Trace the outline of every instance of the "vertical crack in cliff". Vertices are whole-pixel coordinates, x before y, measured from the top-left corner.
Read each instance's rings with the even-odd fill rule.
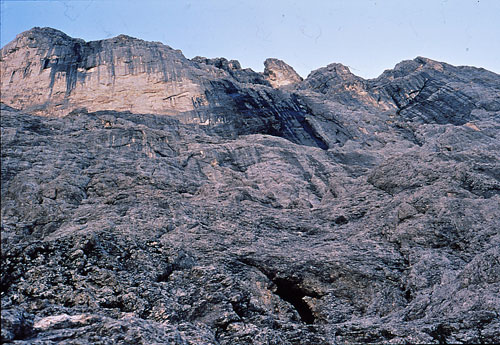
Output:
[[[395,102],[397,107],[399,108],[396,112],[398,115],[403,111],[419,101],[423,93],[424,89],[430,85],[430,81],[426,78],[423,82],[422,86],[415,90],[408,92],[408,96],[404,98],[404,102],[397,102],[395,98],[391,95],[391,96]],[[402,91],[400,88],[398,91]]]
[[[309,122],[306,117],[302,116],[297,118],[297,119],[306,133],[310,136],[316,145],[320,148],[324,150],[328,150],[329,146],[327,142],[322,138],[316,130]]]

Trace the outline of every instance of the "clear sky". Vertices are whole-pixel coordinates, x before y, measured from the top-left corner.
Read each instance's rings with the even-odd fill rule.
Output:
[[[264,59],[271,57],[282,59],[296,69],[304,78],[313,70],[333,62],[340,62],[350,67],[352,72],[366,78],[373,78],[402,60],[423,56],[457,65],[469,65],[486,68],[500,74],[500,0],[307,0],[303,1],[277,0],[164,0],[160,1],[134,0],[31,1],[17,0],[1,0],[1,45],[8,43],[19,33],[35,26],[49,26],[63,31],[69,35],[87,40],[97,40],[124,34],[151,41],[160,41],[176,49],[181,49],[186,57],[191,58],[198,55],[209,57],[222,57],[239,60],[242,66],[262,72]]]

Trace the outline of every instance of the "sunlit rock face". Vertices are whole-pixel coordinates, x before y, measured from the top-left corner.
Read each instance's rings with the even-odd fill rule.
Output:
[[[62,116],[74,109],[84,107],[91,111],[107,109],[122,110],[137,112],[152,112],[160,114],[173,114],[194,109],[196,105],[206,103],[202,80],[197,80],[203,72],[195,68],[180,52],[162,44],[154,42],[147,42],[123,35],[107,40],[88,42],[70,37],[59,31],[48,28],[37,28],[21,34],[12,42],[2,49],[2,101],[12,106],[43,115]]]
[[[293,95],[282,93],[271,88],[265,77],[248,69],[242,69],[237,61],[228,61],[222,58],[216,59],[196,58],[188,61],[181,52],[157,42],[148,42],[122,35],[111,39],[89,42],[72,38],[59,31],[49,28],[35,28],[21,34],[1,50],[2,68],[2,102],[12,107],[43,116],[64,116],[76,109],[85,109],[89,111],[110,110],[175,116],[183,122],[214,126],[229,135],[260,132],[279,135],[301,144],[326,146],[315,135],[309,124],[304,121],[306,113]]]
[[[22,34],[2,49],[1,168],[2,342],[20,344],[326,344],[355,343],[498,343],[500,299],[500,75],[478,68],[453,66],[421,57],[402,62],[375,79],[366,80],[352,74],[346,66],[334,63],[313,72],[303,81],[283,61],[266,60],[264,74],[243,68],[234,59],[197,57],[190,60],[169,47],[124,36],[91,43],[71,38],[57,30],[36,28]]]
[[[273,87],[279,87],[297,83],[303,80],[295,71],[293,68],[281,60],[272,58],[264,60],[264,74],[269,82]]]

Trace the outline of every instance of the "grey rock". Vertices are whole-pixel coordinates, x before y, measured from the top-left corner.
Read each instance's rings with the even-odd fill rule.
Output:
[[[9,307],[8,303],[3,303],[2,307],[1,318],[1,341],[4,342],[12,341],[18,339],[23,339],[29,337],[33,335],[33,315],[26,313],[23,309],[18,307],[10,308]]]
[[[269,82],[266,79],[261,73],[257,73],[250,69],[242,69],[239,61],[235,60],[228,60],[224,58],[207,58],[198,56],[190,60],[202,64],[216,67],[226,72],[233,78],[239,82],[247,84],[259,84],[267,86],[270,86]]]
[[[194,58],[193,57],[192,61],[203,63],[207,65],[211,65],[229,72],[230,71],[236,71],[241,70],[241,66],[239,62],[236,60],[232,60],[228,61],[227,59],[223,58],[213,58],[211,59],[203,57],[198,56]]]
[[[83,47],[107,47],[102,52],[130,51],[131,62],[141,60],[137,52],[149,51],[150,58],[165,51],[165,68],[184,76],[186,85],[203,81],[206,104],[170,113],[113,108],[111,103],[97,104],[110,109],[93,112],[83,96],[77,103],[69,96],[63,118],[29,94],[15,96],[20,84],[11,85],[1,109],[2,340],[22,344],[154,344],[326,344],[349,343],[494,343],[498,340],[500,300],[500,144],[499,75],[481,69],[453,66],[422,58],[403,62],[375,79],[365,80],[350,73],[347,67],[335,63],[311,73],[305,80],[274,89],[265,77],[225,59],[184,58],[181,53],[165,46],[121,36],[109,40],[85,43],[48,28],[23,34],[2,50],[2,57],[14,71],[26,68],[23,61],[10,58],[27,50],[46,52],[59,48],[59,62],[76,59],[67,42],[80,42]],[[46,79],[33,73],[24,79],[28,87]],[[155,77],[157,67],[135,78]],[[36,106],[45,116],[29,114]],[[124,72],[123,84],[134,73]],[[23,104],[11,100],[24,98]]]

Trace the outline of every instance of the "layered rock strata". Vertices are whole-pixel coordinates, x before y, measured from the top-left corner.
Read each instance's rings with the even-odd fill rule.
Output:
[[[327,344],[354,343],[494,343],[498,341],[500,300],[500,75],[479,68],[453,66],[421,57],[402,62],[376,79],[365,80],[352,74],[347,67],[336,63],[317,70],[302,81],[286,73],[273,81],[294,80],[288,84],[274,85],[270,70],[290,71],[281,63],[269,59],[264,73],[256,73],[226,59],[184,58],[181,53],[168,47],[123,36],[103,41],[83,42],[52,29],[32,29],[2,49],[1,167],[2,295],[2,342],[20,344],[154,344]],[[181,91],[186,93],[164,101],[164,97]]]

